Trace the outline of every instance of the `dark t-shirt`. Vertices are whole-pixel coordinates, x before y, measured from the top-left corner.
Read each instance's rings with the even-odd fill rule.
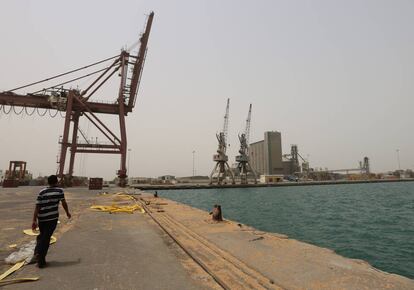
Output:
[[[57,220],[59,216],[58,206],[60,201],[64,200],[64,193],[62,188],[54,187],[49,187],[40,191],[35,204],[39,205],[38,220],[40,222],[50,221]]]

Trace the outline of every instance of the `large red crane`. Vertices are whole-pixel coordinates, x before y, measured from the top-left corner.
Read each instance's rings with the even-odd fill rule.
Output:
[[[58,163],[58,175],[62,184],[71,187],[74,168],[75,154],[81,153],[121,154],[120,168],[117,172],[120,186],[126,186],[127,170],[126,166],[127,140],[125,118],[134,108],[147,50],[147,45],[155,12],[151,12],[148,17],[145,29],[140,38],[140,46],[138,54],[134,56],[124,49],[120,54],[77,69],[19,87],[8,91],[0,92],[0,105],[4,110],[4,106],[31,108],[38,109],[40,108],[65,112],[64,130],[60,141],[61,147]],[[120,83],[117,98],[111,103],[105,103],[89,100],[116,72],[120,77]],[[92,72],[28,94],[18,94],[19,90],[72,75],[79,72],[109,62],[111,63],[104,68]],[[106,143],[90,142],[79,129],[79,120],[83,115],[108,139]],[[106,114],[119,115],[119,135],[117,135],[99,118],[98,114]],[[66,89],[62,86],[92,75],[99,75],[83,90],[77,89]],[[65,166],[68,147],[70,151],[70,155],[68,171],[65,175]],[[79,142],[78,132],[86,140]],[[70,131],[72,134],[69,140]]]

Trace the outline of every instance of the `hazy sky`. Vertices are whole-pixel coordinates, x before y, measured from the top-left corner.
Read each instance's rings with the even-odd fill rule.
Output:
[[[249,103],[253,104],[251,142],[261,140],[265,130],[282,131],[283,152],[288,154],[291,144],[297,144],[303,157],[309,156],[312,167],[344,168],[355,167],[364,156],[370,156],[372,171],[394,170],[398,167],[396,149],[400,149],[401,168],[414,168],[413,99],[414,85],[414,1],[349,0],[337,1],[137,1],[35,1],[1,0],[0,7],[2,14],[0,21],[1,48],[0,61],[0,90],[5,90],[118,54],[121,49],[136,42],[145,22],[145,15],[154,10],[155,17],[149,43],[149,48],[136,108],[127,118],[128,146],[131,150],[130,160],[131,176],[156,176],[166,174],[188,176],[192,174],[192,150],[196,151],[196,174],[209,174],[213,166],[212,156],[217,148],[216,134],[222,127],[226,99],[231,98],[229,133],[229,158],[233,162],[238,149],[237,134],[243,130]],[[26,160],[34,175],[55,173],[59,137],[63,131],[63,118],[0,114],[0,168],[6,169],[9,160]],[[74,175],[100,176],[111,179],[119,167],[119,155],[78,155]],[[97,98],[115,100],[117,92],[116,83],[106,87]],[[80,126],[91,138],[98,135],[84,119]],[[103,117],[117,129],[118,121],[112,117]],[[87,84],[81,81],[78,85],[81,89]]]

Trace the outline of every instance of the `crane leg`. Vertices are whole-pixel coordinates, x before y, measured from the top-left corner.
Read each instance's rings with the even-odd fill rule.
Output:
[[[127,140],[125,124],[125,116],[122,114],[120,114],[120,119],[121,139],[120,149],[121,153],[120,169],[118,172],[119,182],[119,186],[121,187],[125,187],[127,182],[127,171],[126,164],[127,144]]]
[[[124,92],[126,81],[127,58],[124,54],[121,61],[122,68],[121,69],[121,80],[119,94],[118,98],[119,108],[119,113],[120,135],[121,135],[120,150],[121,155],[120,170],[118,171],[119,185],[121,187],[125,187],[127,182],[127,170],[126,166],[127,144],[127,139],[125,119],[125,105],[124,100],[125,102]]]
[[[226,166],[228,171],[232,180],[232,184],[235,184],[235,178],[233,172],[232,172],[230,167],[227,162],[225,162],[225,166]]]
[[[248,168],[248,171],[252,173],[254,177],[254,183],[257,184],[257,177],[256,173],[249,163],[247,164]]]
[[[213,175],[216,171],[218,164],[217,162],[216,164],[210,175],[210,184],[209,182],[210,186],[213,182]]]
[[[69,170],[68,179],[68,186],[72,186],[73,173],[74,169],[74,165],[75,157],[77,146],[77,139],[79,120],[79,114],[80,113],[76,112],[73,115],[73,128],[71,145],[70,152]]]
[[[70,124],[72,115],[72,111],[73,101],[74,100],[72,91],[70,91],[68,95],[66,110],[66,113],[64,126],[64,130],[61,143],[61,149],[59,163],[59,170],[58,175],[60,182],[61,186],[65,186],[64,181],[64,172],[66,156],[68,145],[68,137],[70,128]]]

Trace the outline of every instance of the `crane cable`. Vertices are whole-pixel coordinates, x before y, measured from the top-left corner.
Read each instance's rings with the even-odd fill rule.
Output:
[[[13,112],[17,115],[19,115],[23,113],[24,109],[24,106],[18,114],[16,111],[15,106],[12,106],[13,110]]]
[[[50,87],[39,90],[31,94],[36,94],[41,92],[56,88],[56,87],[64,85],[81,79],[84,78],[88,77],[103,71],[107,69],[107,67],[102,69],[101,69],[79,77],[72,79],[68,81],[63,82]]]
[[[43,117],[44,116],[46,115],[47,111],[47,110],[46,108],[43,114],[40,114],[39,110],[38,106],[36,109],[38,114],[39,114],[39,116]]]
[[[21,112],[16,111],[16,106],[12,105],[10,105],[10,107],[8,111],[6,111],[6,105],[0,105],[0,113],[2,110],[4,114],[7,115],[11,113],[12,111],[17,115],[23,115],[23,111],[27,116],[31,116],[36,112],[37,112],[39,116],[43,117],[44,116],[49,112],[49,116],[52,118],[55,118],[60,112],[60,115],[63,119],[65,116],[61,111],[57,110],[56,109],[56,113],[54,114],[51,113],[51,109],[46,108],[44,112],[42,114],[40,111],[38,107],[33,108],[33,110],[30,114],[27,109],[29,107],[21,107],[23,108],[19,111]]]
[[[34,110],[29,114],[27,108],[28,107],[22,107],[21,111],[17,112],[14,105],[10,105],[9,109],[6,113],[6,105],[0,105],[0,110],[7,114],[11,113],[12,109],[17,116],[23,114],[23,110],[29,117],[33,115],[36,110],[38,115],[42,117],[46,115],[47,111],[49,111],[49,116],[53,118],[59,113],[62,118],[65,118],[65,114],[60,111],[56,110],[56,112],[53,116],[50,109],[45,109],[44,113],[40,113],[38,106],[32,109]],[[83,67],[66,72],[58,75],[22,86],[6,91],[11,92],[24,88],[48,81],[82,70],[102,63],[113,59],[119,57],[118,55],[93,63]],[[58,84],[32,93],[33,94],[46,91],[46,90],[53,89],[59,86],[85,78],[106,70],[109,67],[105,67],[105,68],[97,70],[87,74]]]
[[[35,82],[25,85],[7,91],[7,92],[11,92],[24,88],[31,86],[48,81],[76,72],[90,67],[107,61],[116,58],[120,56],[118,55],[112,57],[93,63],[88,65],[80,68],[76,69],[48,78]]]
[[[49,110],[49,116],[53,118],[55,118],[57,115],[59,111],[57,109],[56,112],[52,117],[51,111],[49,108],[48,112]]]
[[[24,106],[25,112],[28,116],[32,116],[36,110],[36,108],[33,108],[33,109],[32,113],[29,114],[26,106],[25,108]]]
[[[12,106],[10,106],[10,108],[8,112],[7,113],[5,107],[6,109],[6,105],[3,105],[3,111],[5,114],[9,114],[11,112],[12,108]]]

